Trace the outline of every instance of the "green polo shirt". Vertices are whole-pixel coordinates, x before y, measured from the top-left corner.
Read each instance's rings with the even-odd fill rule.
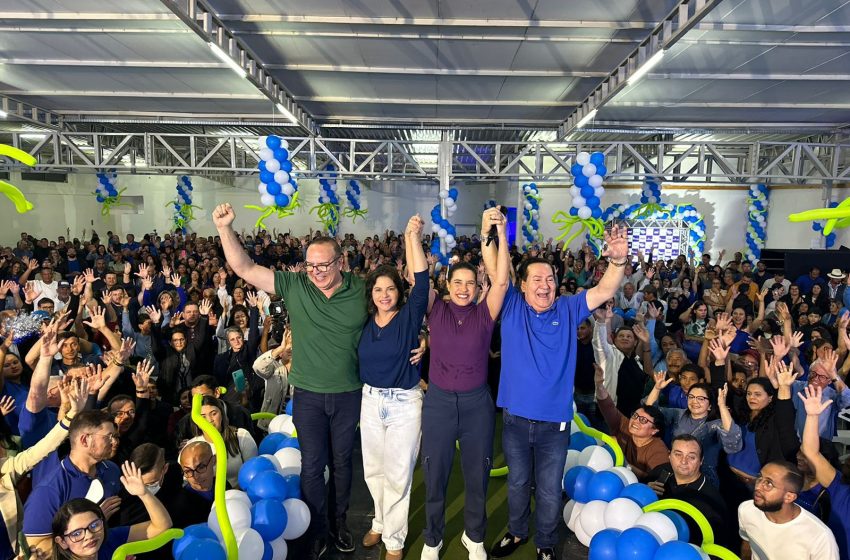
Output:
[[[364,280],[350,273],[344,271],[342,285],[328,298],[311,282],[306,273],[275,271],[275,291],[283,299],[290,317],[293,350],[291,366],[288,379],[295,387],[319,393],[337,393],[358,390],[363,386],[359,378],[357,352],[359,341],[367,316]]]

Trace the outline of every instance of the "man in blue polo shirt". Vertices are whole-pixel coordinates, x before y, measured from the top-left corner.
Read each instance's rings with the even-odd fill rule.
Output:
[[[569,442],[577,348],[577,328],[593,310],[613,297],[622,282],[628,253],[627,230],[615,226],[604,236],[607,247],[602,254],[609,259],[607,270],[596,286],[575,296],[557,298],[558,284],[552,265],[546,259],[530,258],[521,269],[519,290],[508,289],[502,311],[502,365],[497,405],[503,408],[503,448],[508,468],[508,497],[509,517],[508,530],[502,539],[492,546],[491,555],[496,558],[507,557],[528,540],[531,484],[535,480],[536,536],[537,560],[554,560],[561,506],[561,481]]]
[[[88,498],[98,503],[104,499],[117,495],[121,487],[120,480],[121,472],[117,465],[107,460],[113,453],[112,441],[117,437],[117,430],[111,416],[103,410],[83,411],[73,418],[69,426],[70,453],[51,474],[47,476],[34,488],[25,505],[23,530],[30,548],[37,548],[50,556],[52,552],[52,521],[55,514],[66,501],[75,498]]]

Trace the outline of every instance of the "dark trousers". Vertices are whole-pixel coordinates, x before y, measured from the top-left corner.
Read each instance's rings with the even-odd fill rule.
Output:
[[[530,502],[532,480],[535,485],[535,522],[536,530],[535,543],[538,548],[555,547],[558,541],[558,525],[561,519],[562,495],[562,480],[570,436],[570,422],[566,423],[562,431],[560,423],[530,420],[510,414],[503,408],[503,450],[508,468],[508,481],[509,533],[525,539],[529,532]]]
[[[324,479],[324,468],[330,464],[333,481],[332,488],[334,495],[332,510],[337,520],[344,520],[349,506],[352,477],[352,452],[356,438],[356,430],[360,415],[361,390],[342,393],[318,393],[296,388],[293,400],[293,421],[297,431],[302,458],[301,482],[302,498],[309,508],[311,515],[311,533],[314,538],[326,538],[328,533],[328,491]]]
[[[456,446],[459,441],[463,476],[465,485],[464,524],[466,534],[473,542],[483,542],[486,531],[486,503],[494,435],[494,405],[487,385],[471,391],[462,393],[443,391],[431,383],[425,396],[422,414],[422,439],[421,448],[426,497],[426,524],[424,532],[425,544],[434,547],[442,541],[445,527],[445,499]]]

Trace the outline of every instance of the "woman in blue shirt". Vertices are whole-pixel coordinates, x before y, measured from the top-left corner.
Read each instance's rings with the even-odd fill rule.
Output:
[[[123,475],[121,481],[128,493],[139,497],[151,520],[126,527],[119,527],[109,531],[103,511],[96,503],[83,498],[73,499],[62,505],[53,518],[52,527],[52,534],[54,542],[54,558],[81,560],[111,560],[114,552],[118,547],[126,543],[154,538],[172,526],[171,518],[163,505],[150,491],[143,481],[140,470],[131,462],[125,462],[122,466]]]
[[[404,301],[402,280],[396,269],[390,266],[381,266],[370,274],[366,283],[367,305],[370,317],[363,329],[358,349],[360,377],[363,383],[360,424],[365,480],[374,501],[375,513],[370,531],[363,537],[363,545],[369,547],[384,542],[387,559],[401,559],[408,528],[408,515],[413,473],[420,445],[423,396],[418,368],[411,363],[411,353],[419,347],[419,334],[432,292],[428,280],[428,267],[421,240],[423,220],[417,215],[410,218],[405,233],[407,268],[412,271],[414,282],[408,301]]]

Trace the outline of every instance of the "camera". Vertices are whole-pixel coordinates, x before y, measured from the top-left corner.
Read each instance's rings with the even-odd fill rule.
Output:
[[[273,341],[276,345],[282,343],[285,329],[289,321],[288,314],[285,306],[282,301],[278,301],[269,303],[269,313],[272,319],[272,323],[269,335],[271,341]]]

